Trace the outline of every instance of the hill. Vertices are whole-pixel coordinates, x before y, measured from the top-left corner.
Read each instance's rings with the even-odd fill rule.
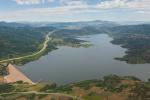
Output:
[[[150,25],[148,24],[143,24],[141,25],[130,25],[120,26],[114,27],[110,29],[107,30],[109,30],[108,34],[112,36],[115,39],[112,42],[112,43],[120,45],[125,48],[127,48],[126,55],[124,57],[120,58],[116,58],[116,59],[124,61],[128,61],[126,62],[135,64],[140,63],[150,63],[150,55],[149,57],[150,53],[149,51],[150,49]]]
[[[60,86],[58,86],[55,84],[45,84],[39,83],[35,85],[30,85],[26,83],[19,82],[8,84],[0,84],[0,99],[13,100],[13,99],[18,100],[22,99],[25,100],[71,100],[149,100],[150,98],[150,82],[144,82],[140,80],[135,77],[130,76],[126,76],[108,75],[110,76],[106,76],[102,79],[89,80],[78,82],[68,84]]]
[[[81,46],[81,42],[85,42],[75,38],[78,36],[86,35],[101,34],[106,34],[111,35],[113,39],[112,43],[115,44],[120,45],[125,48],[127,48],[126,54],[124,57],[120,58],[115,58],[122,61],[126,61],[127,63],[131,63],[135,64],[140,63],[150,63],[150,51],[149,53],[150,47],[150,25],[148,24],[132,25],[120,25],[116,23],[107,21],[90,21],[88,22],[76,22],[56,23],[51,23],[35,24],[27,23],[29,24],[12,23],[0,22],[0,60],[4,59],[18,57],[18,56],[27,55],[39,50],[44,40],[45,35],[50,31],[54,30],[54,29],[58,30],[50,37],[52,37],[54,41],[51,43],[49,43],[49,48],[52,49],[56,49],[58,45],[67,45],[76,47]],[[52,50],[47,50],[50,51]]]

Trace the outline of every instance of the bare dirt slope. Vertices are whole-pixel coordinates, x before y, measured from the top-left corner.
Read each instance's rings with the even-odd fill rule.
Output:
[[[12,65],[10,64],[9,63],[8,68],[9,74],[6,76],[4,78],[6,82],[7,83],[11,83],[15,82],[20,81],[26,82],[30,84],[34,84],[32,81],[21,72],[16,68]]]

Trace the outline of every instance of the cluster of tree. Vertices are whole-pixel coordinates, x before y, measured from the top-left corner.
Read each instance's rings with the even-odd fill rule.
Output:
[[[98,98],[96,99],[91,99],[94,100],[99,100],[100,97],[103,100],[111,98],[114,100],[113,97],[118,97],[118,100],[149,100],[150,98],[150,82],[144,82],[135,77],[131,76],[121,76],[113,75],[109,75],[107,76],[106,76],[102,79],[87,80],[64,85],[58,86],[55,83],[49,84],[40,83],[35,85],[30,85],[26,83],[21,82],[21,81],[19,82],[7,84],[0,84],[0,93],[9,93],[6,95],[11,98],[12,94],[9,94],[10,93],[17,92],[17,93],[21,92],[26,92],[35,91],[43,93],[64,93],[73,95],[78,97],[79,96],[83,98],[87,98],[84,100],[92,100],[88,98]],[[25,95],[22,93],[18,96]],[[120,98],[124,98],[125,99],[120,99]],[[27,97],[30,95],[29,93]],[[16,95],[15,97],[17,97]],[[75,92],[76,91],[78,92]],[[82,94],[84,95],[81,95]]]
[[[17,23],[12,23],[8,24],[4,23],[0,23],[0,58],[2,59],[7,58],[11,58],[22,55],[26,55],[32,53],[40,48],[40,44],[44,41],[44,38],[46,33],[55,29],[59,29],[53,35],[52,33],[52,37],[57,39],[58,38],[64,40],[62,41],[52,42],[57,45],[59,44],[62,45],[68,44],[66,45],[73,45],[74,43],[74,47],[76,47],[78,43],[79,46],[82,41],[76,39],[76,36],[87,35],[97,34],[104,33],[108,34],[114,38],[113,42],[111,43],[122,45],[122,47],[127,48],[126,54],[124,57],[120,58],[116,58],[116,59],[128,62],[129,63],[150,63],[150,26],[149,24],[137,25],[126,25],[122,26],[115,23],[102,21],[95,21],[91,22],[87,22],[69,23],[61,23],[49,24],[46,26],[31,27],[31,26],[25,24],[21,25]],[[14,24],[14,28],[12,24]]]
[[[17,56],[26,55],[36,51],[40,49],[39,48],[40,44],[42,44],[45,38],[45,36],[46,32],[53,30],[53,28],[41,28],[25,27],[12,27],[0,26],[0,59],[12,58]]]
[[[126,52],[127,55],[123,56],[125,57],[120,58],[116,58],[116,59],[124,61],[128,61],[126,62],[135,64],[140,63],[150,63],[150,25],[130,25],[126,26],[120,26],[112,28],[109,30],[108,34],[109,34],[115,39],[112,42],[112,43],[121,45],[123,47],[129,49]]]

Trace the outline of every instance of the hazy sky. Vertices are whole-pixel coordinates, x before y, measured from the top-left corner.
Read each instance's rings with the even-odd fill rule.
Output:
[[[60,22],[69,21],[78,21],[97,20],[102,20],[121,21],[150,21],[150,0],[0,0],[0,21],[40,21],[50,21],[48,22],[55,21],[62,21]]]

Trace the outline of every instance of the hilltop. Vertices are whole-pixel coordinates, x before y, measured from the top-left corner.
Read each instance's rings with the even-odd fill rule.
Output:
[[[35,85],[30,85],[26,83],[22,83],[21,81],[15,82],[17,83],[5,84],[0,84],[0,99],[13,100],[13,99],[18,100],[22,99],[25,100],[29,100],[27,99],[34,100],[45,100],[49,99],[50,100],[117,100],[149,100],[150,98],[150,82],[144,82],[135,77],[128,76],[124,76],[108,75],[110,76],[105,76],[104,78],[99,80],[97,79],[93,80],[89,80],[78,82],[68,84],[60,86],[58,86],[55,84],[49,84],[39,83]]]

